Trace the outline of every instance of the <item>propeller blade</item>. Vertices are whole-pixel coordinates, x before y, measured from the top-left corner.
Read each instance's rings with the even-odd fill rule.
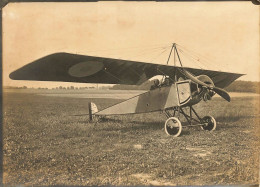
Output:
[[[185,76],[190,79],[194,82],[203,86],[207,87],[208,88],[213,88],[211,87],[207,84],[203,82],[198,79],[193,75],[189,72],[184,69],[180,69],[182,70],[181,73]]]
[[[190,79],[194,82],[201,85],[213,90],[214,91],[223,98],[229,102],[231,101],[230,95],[223,89],[221,88],[209,86],[209,85],[201,81],[194,76],[190,73],[184,69],[181,69],[181,73],[183,73],[183,75]]]
[[[217,87],[213,87],[213,89],[216,93],[229,102],[231,101],[230,95],[227,93],[229,92],[227,92],[223,89]]]

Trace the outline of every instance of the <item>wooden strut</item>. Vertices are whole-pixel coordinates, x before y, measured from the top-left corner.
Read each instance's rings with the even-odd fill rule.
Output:
[[[167,118],[171,117],[175,117],[176,112],[177,110],[177,118],[179,118],[181,113],[183,115],[189,124],[185,126],[199,126],[203,125],[202,122],[202,120],[196,112],[192,106],[189,106],[189,115],[184,112],[181,106],[175,106],[177,107],[168,108],[170,109],[165,109],[164,112]],[[167,61],[167,65],[168,65],[173,49],[174,51],[174,66],[176,66],[176,54],[177,56],[177,57],[182,68],[182,65],[183,67],[181,60],[175,43],[173,43],[169,56]],[[176,68],[175,67],[174,74],[174,78],[175,82],[177,81],[176,70]],[[199,123],[199,125],[192,125],[192,121]],[[198,119],[196,119],[192,117],[192,113],[194,113],[197,118]],[[173,112],[172,116],[170,112],[172,110]]]
[[[171,55],[173,48],[175,48],[175,43],[173,43],[169,56],[167,61],[167,65],[168,65]]]
[[[198,126],[205,125],[202,122],[202,120],[196,112],[192,106],[189,106],[189,115],[187,114],[183,111],[183,107],[182,107],[178,106],[180,107],[175,107],[168,109],[164,110],[165,114],[167,118],[171,117],[175,117],[176,111],[178,112],[177,114],[177,118],[181,117],[180,116],[181,113],[185,118],[189,124],[190,125],[185,125],[186,127],[189,126]],[[198,119],[196,119],[192,117],[192,113],[194,113],[197,118]],[[192,123],[192,121],[194,121],[198,123],[200,124],[194,125]],[[173,114],[170,113],[170,111],[173,111]]]
[[[92,111],[91,106],[91,102],[88,103],[89,113],[89,120],[90,122],[93,121]]]

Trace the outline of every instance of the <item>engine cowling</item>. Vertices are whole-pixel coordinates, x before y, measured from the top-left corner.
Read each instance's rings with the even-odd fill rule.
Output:
[[[209,88],[204,87],[200,85],[199,84],[199,89],[202,89],[199,91],[199,95],[201,95],[202,99],[205,101],[211,100],[211,99],[215,94],[215,92],[214,91],[209,89]],[[211,87],[214,87],[215,86],[214,83],[211,78],[210,78],[206,75],[200,75],[196,77],[198,79]]]

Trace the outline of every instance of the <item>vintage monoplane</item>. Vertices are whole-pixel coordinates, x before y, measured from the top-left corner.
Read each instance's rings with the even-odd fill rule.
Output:
[[[91,121],[93,116],[100,116],[130,114],[143,113],[158,111],[164,112],[167,118],[165,125],[165,133],[176,137],[180,135],[182,130],[182,125],[179,119],[182,114],[189,124],[184,126],[195,126],[191,122],[195,122],[205,130],[211,131],[216,128],[216,120],[211,116],[206,116],[202,118],[197,114],[192,106],[203,100],[205,101],[210,100],[216,93],[230,103],[230,96],[223,88],[227,86],[238,78],[244,74],[224,72],[201,69],[183,67],[175,42],[171,48],[170,54],[166,65],[107,58],[91,56],[87,56],[65,53],[57,53],[46,56],[22,67],[10,74],[10,78],[16,80],[56,81],[84,83],[122,84],[131,85],[139,85],[153,77],[159,75],[163,76],[163,81],[155,80],[150,90],[141,94],[109,107],[102,110],[98,111],[94,103],[89,103],[89,115]],[[174,55],[179,62],[180,66],[167,65],[173,51]],[[183,111],[184,107],[188,107],[189,113]],[[192,116],[195,114],[196,118]]]

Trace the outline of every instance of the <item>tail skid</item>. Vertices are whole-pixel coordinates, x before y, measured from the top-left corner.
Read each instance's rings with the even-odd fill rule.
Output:
[[[95,103],[91,102],[88,103],[89,109],[89,120],[92,121],[93,119],[94,114],[98,112],[98,109]]]

